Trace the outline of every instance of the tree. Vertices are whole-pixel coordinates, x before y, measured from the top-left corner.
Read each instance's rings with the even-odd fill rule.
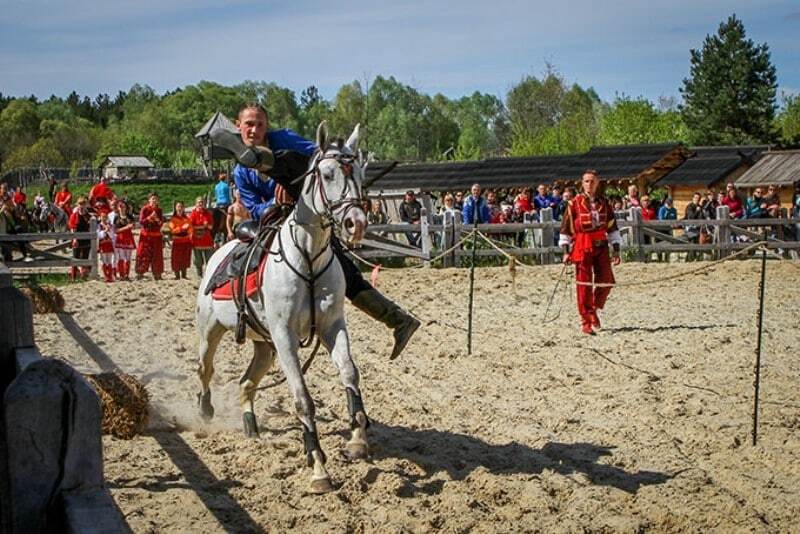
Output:
[[[4,161],[8,157],[17,149],[32,145],[37,140],[40,120],[36,110],[36,105],[27,99],[14,99],[0,112],[0,161]]]
[[[707,35],[701,50],[691,49],[690,77],[683,80],[682,92],[684,100],[682,115],[690,131],[692,143],[699,144],[763,143],[771,141],[774,137],[772,128],[775,109],[777,81],[775,68],[771,62],[769,48],[766,43],[758,45],[746,37],[744,24],[734,15],[719,25],[717,35]]]
[[[547,65],[545,73],[541,80],[531,76],[526,77],[509,91],[506,102],[510,124],[510,135],[511,153],[518,156],[549,155],[571,153],[585,151],[594,143],[598,129],[596,114],[602,103],[593,89],[584,89],[577,84],[568,87],[563,78],[551,65]]]
[[[796,145],[800,144],[800,95],[784,97],[784,106],[777,119],[777,123],[783,143],[787,145]]]
[[[17,168],[26,167],[37,167],[41,166],[52,167],[59,167],[64,166],[65,161],[56,144],[52,139],[41,139],[29,146],[21,146],[11,152],[4,161],[2,167],[4,172]]]
[[[689,133],[682,121],[679,113],[673,110],[658,111],[652,103],[644,98],[632,99],[623,96],[617,99],[601,116],[598,140],[601,144],[609,145],[624,144],[659,143],[674,141],[686,141]]]

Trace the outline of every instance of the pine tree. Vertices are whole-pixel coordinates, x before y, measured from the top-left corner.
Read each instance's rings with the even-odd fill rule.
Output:
[[[692,141],[697,144],[761,143],[774,139],[773,122],[776,106],[776,71],[771,62],[768,44],[757,45],[751,40],[746,38],[744,24],[733,15],[721,24],[716,35],[707,35],[701,50],[691,50],[691,62],[690,77],[685,79],[681,91],[685,100],[682,109],[684,119],[691,132]]]

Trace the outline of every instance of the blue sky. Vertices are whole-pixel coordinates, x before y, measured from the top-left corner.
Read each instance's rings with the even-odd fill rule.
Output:
[[[655,99],[662,95],[679,97],[679,88],[689,69],[689,49],[700,47],[706,34],[715,32],[719,23],[733,12],[744,21],[750,39],[768,43],[778,72],[780,91],[800,93],[800,0],[722,1],[713,0],[589,1],[484,1],[432,2],[396,0],[390,3],[363,1],[356,2],[208,0],[0,0],[0,92],[9,95],[65,96],[73,89],[82,94],[114,93],[144,82],[160,92],[206,79],[232,85],[247,79],[272,81],[299,91],[314,84],[330,99],[340,86],[353,80],[388,74],[427,93],[441,92],[453,98],[478,90],[503,97],[511,86],[527,74],[540,75],[549,61],[570,81],[595,88],[603,99],[610,100],[618,93]]]

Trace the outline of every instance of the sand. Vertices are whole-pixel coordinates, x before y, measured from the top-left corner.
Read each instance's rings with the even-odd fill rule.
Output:
[[[316,404],[321,440],[336,490],[324,496],[310,496],[299,428],[286,385],[259,394],[256,407],[262,434],[256,441],[243,437],[236,399],[238,381],[252,352],[227,335],[218,353],[212,389],[218,417],[207,425],[196,416],[196,340],[193,312],[197,280],[117,283],[92,282],[65,287],[66,313],[36,316],[36,341],[43,353],[64,359],[86,373],[119,368],[140,378],[150,390],[155,416],[148,434],[128,441],[104,436],[106,477],[113,496],[135,532],[374,531],[518,532],[523,531],[719,531],[785,532],[796,529],[800,509],[800,333],[800,269],[784,263],[769,262],[762,376],[760,440],[755,448],[750,443],[758,261],[736,261],[721,265],[712,273],[645,287],[616,289],[609,300],[600,336],[579,336],[573,291],[556,298],[564,307],[556,321],[545,323],[542,314],[560,266],[518,272],[515,285],[505,267],[477,270],[474,354],[466,352],[468,270],[389,270],[380,274],[380,289],[422,318],[423,326],[399,360],[389,362],[390,332],[351,307],[347,310],[354,355],[361,372],[365,404],[371,419],[372,460],[350,464],[340,454],[346,439],[347,417],[345,394],[327,354],[320,354],[306,378]],[[696,264],[625,264],[616,270],[620,282],[673,274]]]

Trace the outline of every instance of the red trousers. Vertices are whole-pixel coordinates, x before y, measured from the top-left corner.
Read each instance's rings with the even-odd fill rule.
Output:
[[[585,251],[582,261],[576,263],[576,280],[580,282],[597,283],[614,283],[615,281],[612,270],[608,246],[594,247],[590,250]],[[611,289],[610,287],[593,287],[589,285],[577,285],[577,302],[579,314],[583,320],[587,320],[593,313],[603,308]]]
[[[152,266],[152,272],[155,277],[160,277],[164,269],[162,236],[147,236],[143,235],[140,238],[137,250],[136,263],[135,267],[136,273],[140,275],[146,273]]]
[[[188,269],[191,264],[191,260],[192,246],[191,242],[173,242],[171,258],[171,265],[172,271],[176,273]]]

